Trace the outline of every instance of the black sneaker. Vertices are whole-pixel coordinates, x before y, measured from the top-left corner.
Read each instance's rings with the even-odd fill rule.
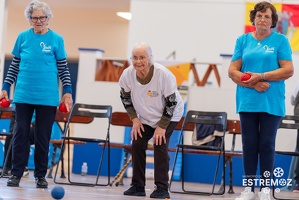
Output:
[[[14,187],[18,187],[20,182],[21,177],[16,176],[12,175],[8,180],[7,182],[7,186]]]
[[[0,170],[0,177],[2,177],[7,178],[11,176],[11,171],[9,170]],[[2,173],[3,173],[3,174],[2,175]]]
[[[144,187],[133,186],[131,187],[123,193],[124,195],[135,196],[146,196],[145,189]]]
[[[156,187],[154,191],[151,193],[150,198],[157,198],[161,199],[170,198],[170,196],[168,190],[169,189],[165,189],[160,187]]]
[[[48,184],[45,178],[43,177],[36,177],[35,180],[36,184],[36,188],[47,188],[48,186]]]

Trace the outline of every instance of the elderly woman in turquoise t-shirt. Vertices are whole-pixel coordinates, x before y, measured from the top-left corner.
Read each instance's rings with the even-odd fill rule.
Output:
[[[69,70],[66,61],[67,55],[65,51],[63,37],[47,27],[52,16],[52,12],[49,6],[45,3],[34,0],[26,8],[24,14],[32,27],[20,33],[19,33],[12,51],[13,59],[3,84],[0,98],[4,98],[8,99],[8,92],[12,84],[16,83],[13,99],[16,109],[16,122],[13,134],[12,157],[12,168],[11,172],[12,176],[7,180],[7,186],[18,187],[25,168],[27,151],[25,151],[29,138],[31,119],[35,111],[36,125],[34,135],[34,142],[35,146],[34,159],[35,168],[34,173],[36,188],[47,188],[48,184],[45,178],[47,172],[49,144],[52,128],[55,118],[57,107],[61,101],[66,104],[68,112],[71,108],[73,103],[72,96],[72,88]],[[62,98],[59,97],[59,79],[61,80],[63,88],[62,94]]]
[[[292,52],[289,42],[286,36],[271,30],[276,27],[278,19],[277,11],[271,3],[264,1],[256,4],[250,14],[250,20],[257,30],[244,34],[238,37],[228,72],[230,78],[237,84],[236,95],[236,110],[240,117],[242,137],[243,159],[244,174],[243,185],[246,186],[245,191],[235,200],[249,200],[255,198],[254,191],[255,186],[260,186],[259,199],[270,199],[269,188],[271,187],[265,179],[271,179],[274,166],[275,148],[275,140],[277,131],[281,117],[285,115],[285,80],[293,75]],[[251,77],[247,80],[241,80],[243,73],[246,73]],[[256,176],[258,161],[261,172]]]

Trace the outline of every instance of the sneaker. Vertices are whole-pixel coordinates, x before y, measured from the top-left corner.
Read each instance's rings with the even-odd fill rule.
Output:
[[[293,191],[295,193],[299,193],[299,183],[297,183],[294,188]]]
[[[21,179],[21,177],[16,176],[12,175],[8,180],[7,182],[7,186],[14,187],[18,187]]]
[[[258,193],[259,200],[271,200],[270,193],[270,188],[266,187],[265,188],[261,188],[263,189]]]
[[[156,198],[163,199],[167,198],[170,199],[170,195],[169,194],[168,189],[165,189],[157,186],[153,192],[151,193],[150,198]]]
[[[241,195],[234,200],[253,200],[255,199],[255,195],[254,192],[251,191],[251,187],[245,187],[245,189],[242,193],[241,191]]]
[[[28,167],[25,167],[23,174],[22,178],[23,177],[29,176],[29,171]]]
[[[45,178],[43,177],[35,177],[36,187],[37,188],[47,188],[48,186],[48,184]]]
[[[9,170],[1,170],[0,173],[0,178],[1,176],[5,178],[9,178],[11,175],[11,171]],[[3,174],[2,175],[2,173],[3,173]]]
[[[136,186],[132,185],[134,186],[131,186],[128,190],[124,191],[123,195],[124,193],[124,195],[135,196],[146,196],[145,189],[144,187],[140,187]]]

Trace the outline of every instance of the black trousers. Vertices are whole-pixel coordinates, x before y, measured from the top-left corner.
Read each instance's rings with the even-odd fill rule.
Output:
[[[133,174],[132,181],[131,185],[134,185],[140,187],[144,187],[146,184],[145,176],[146,162],[146,151],[148,147],[148,142],[153,136],[155,129],[147,125],[143,124],[145,131],[141,133],[143,137],[141,139],[138,135],[138,139],[132,141],[132,160]],[[170,122],[169,126],[167,127],[165,135],[166,137],[166,144],[164,143],[161,145],[154,145],[154,182],[156,186],[166,189],[168,189],[169,185],[169,174],[168,176],[169,168],[169,162],[170,158],[168,154],[168,149],[169,141],[173,131],[176,126],[178,122]]]
[[[28,143],[30,139],[30,126],[33,114],[35,111],[34,145],[35,143],[34,162],[35,166],[34,175],[36,177],[45,177],[47,172],[48,161],[49,143],[56,112],[57,107],[53,106],[47,106],[27,104],[20,103],[16,103],[16,123],[14,127],[13,141],[12,152],[12,167],[11,174],[20,177],[22,177],[27,160],[28,152],[24,150],[28,147]]]
[[[4,152],[4,156],[3,165],[4,167],[6,157],[7,157],[6,164],[6,166],[5,166],[7,170],[11,170],[12,166],[12,146],[10,150],[9,148],[10,144],[11,144],[14,127],[15,123],[15,112],[13,112],[10,123],[9,132],[12,133],[11,135],[6,136],[5,141]],[[33,122],[30,127],[30,136],[29,134],[30,140],[27,145],[28,145],[28,148],[26,149],[28,153],[27,154],[27,162],[26,166],[28,166],[28,162],[30,151],[30,145],[34,144],[34,131],[35,123]]]

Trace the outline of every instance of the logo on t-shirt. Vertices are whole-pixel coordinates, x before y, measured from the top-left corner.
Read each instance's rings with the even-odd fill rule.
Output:
[[[42,48],[42,52],[51,52],[51,46],[47,46],[44,42],[41,42],[40,45]]]
[[[155,97],[159,96],[158,92],[156,91],[147,90],[149,91],[147,93],[149,97]]]
[[[273,53],[274,51],[274,47],[269,47],[268,45],[264,45],[263,47],[265,50],[265,52],[268,52]]]

